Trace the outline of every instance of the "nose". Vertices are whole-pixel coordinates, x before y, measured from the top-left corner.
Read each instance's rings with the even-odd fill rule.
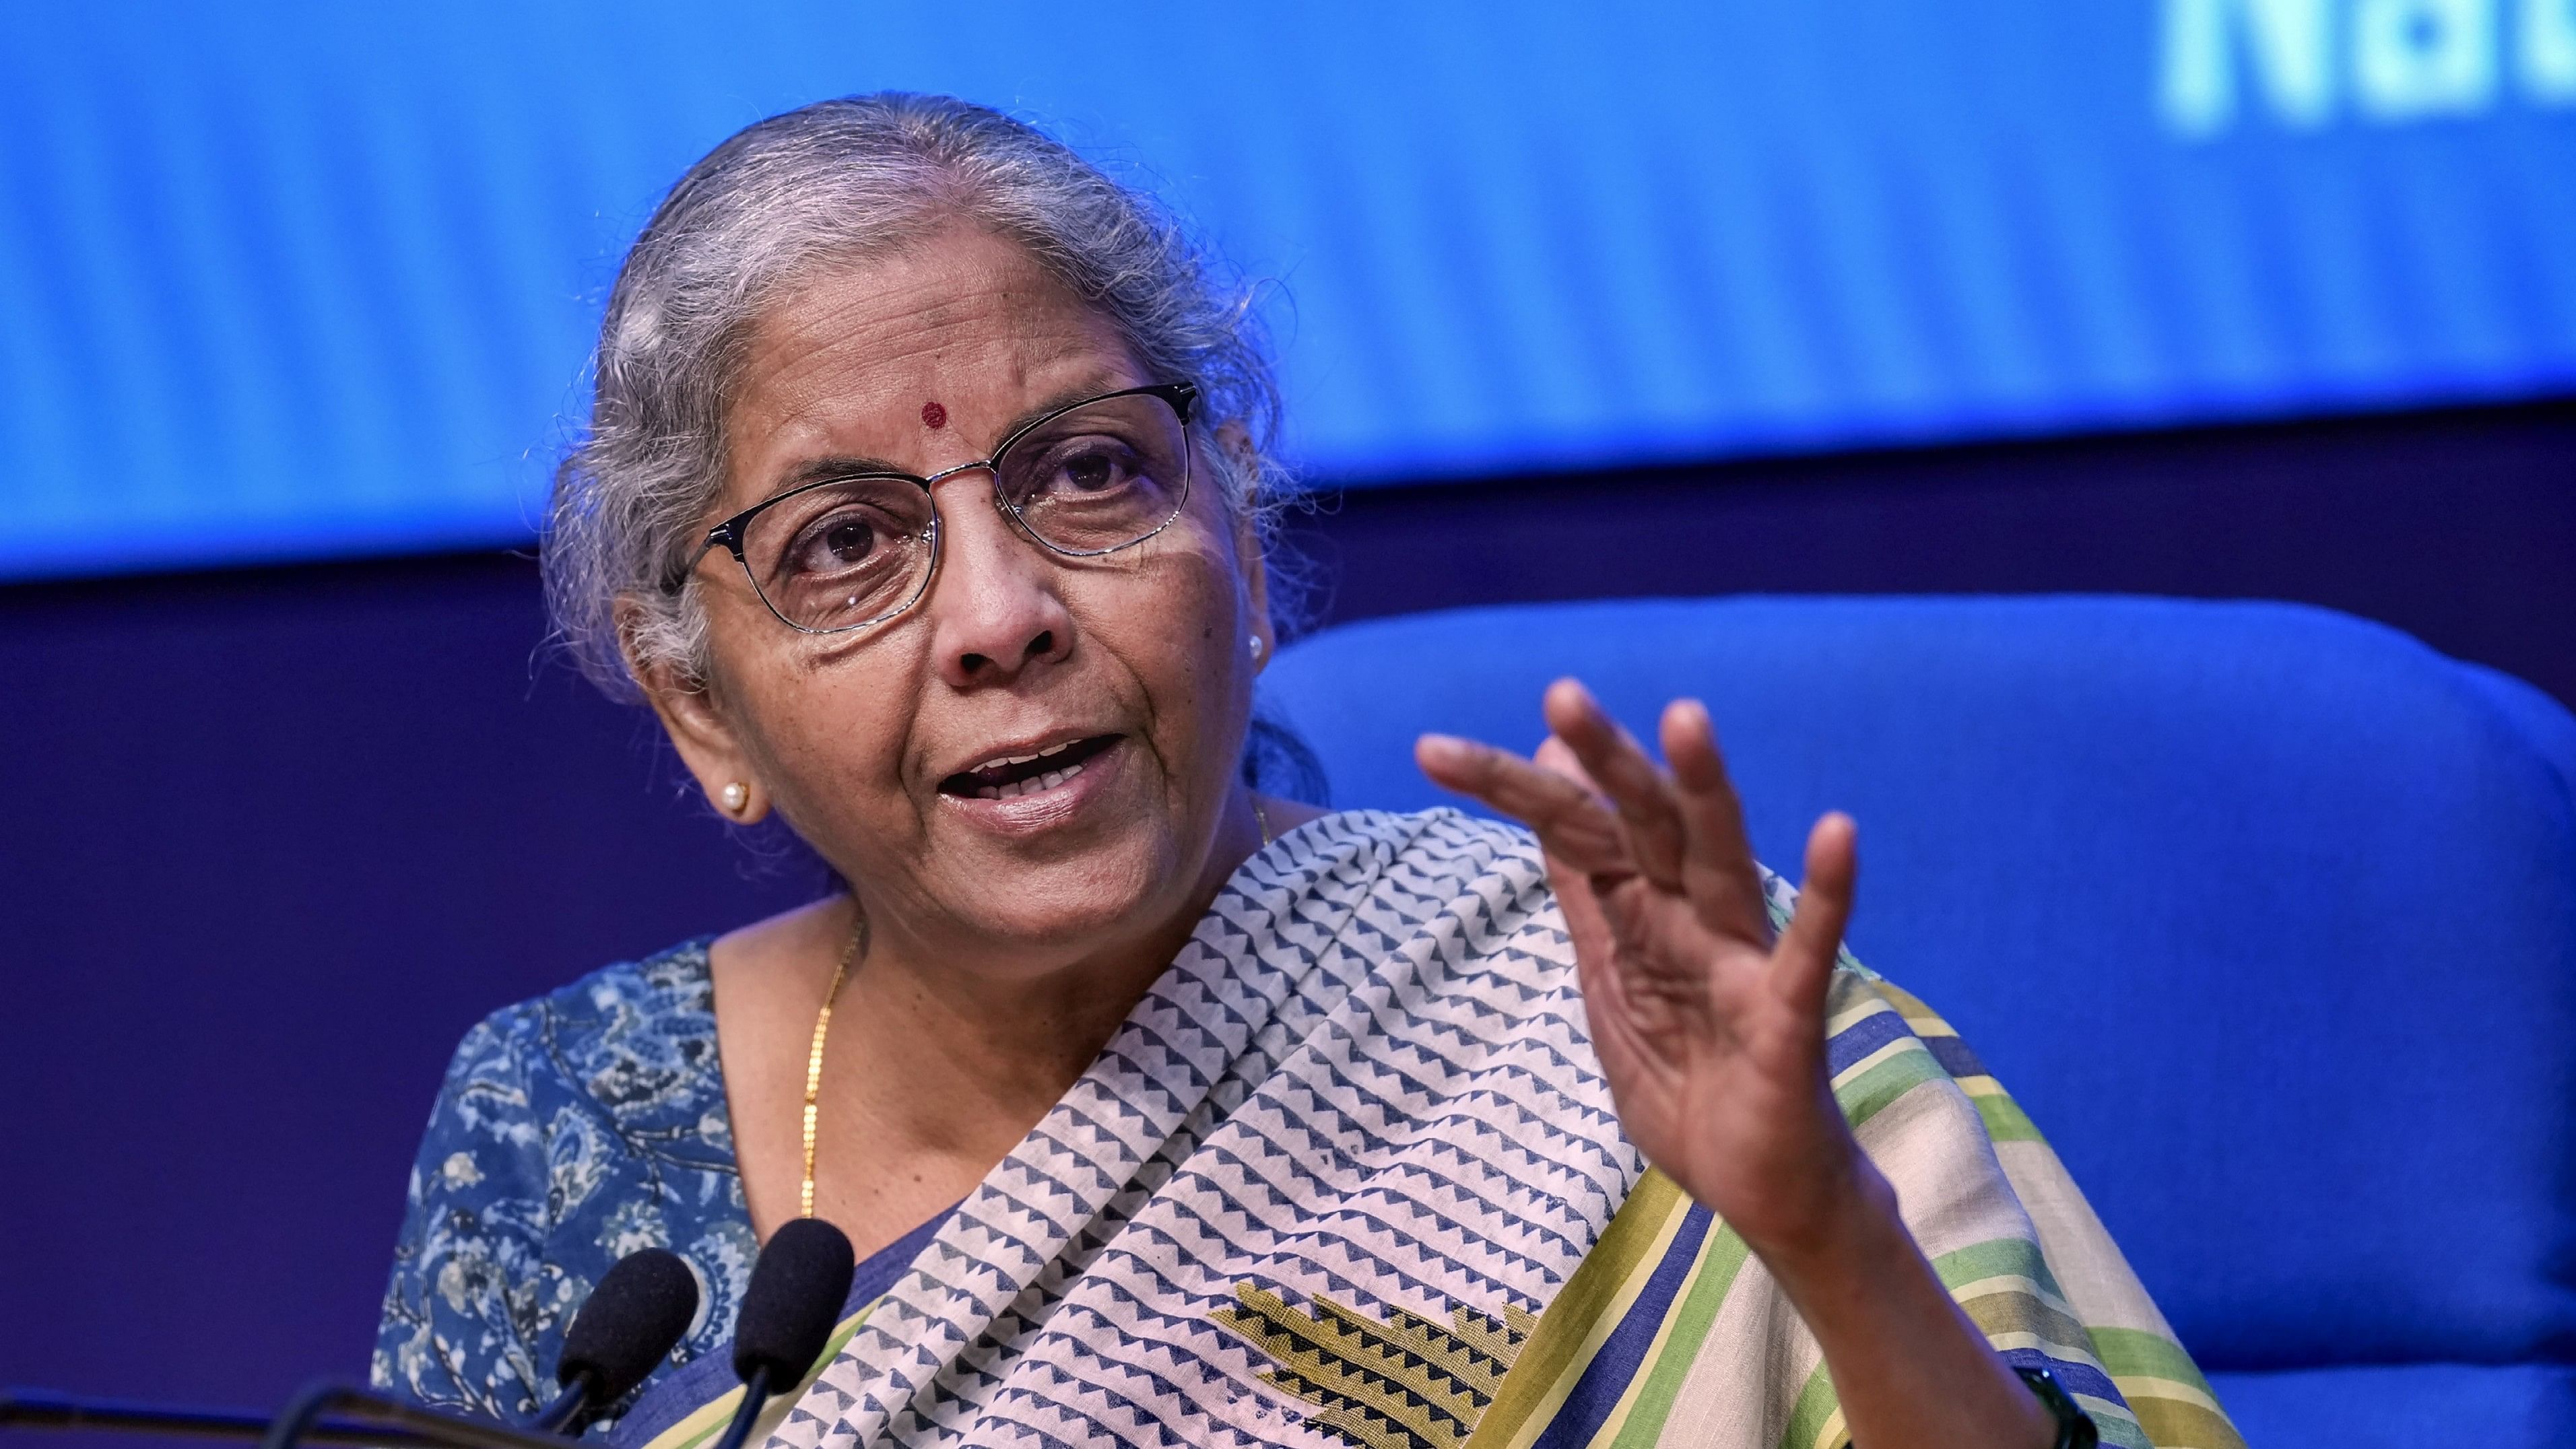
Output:
[[[996,501],[990,473],[979,469],[934,484],[941,523],[939,574],[928,601],[939,676],[954,689],[972,689],[1012,684],[1029,671],[1066,658],[1073,645],[1071,618],[1058,592],[1059,572],[1004,514]]]

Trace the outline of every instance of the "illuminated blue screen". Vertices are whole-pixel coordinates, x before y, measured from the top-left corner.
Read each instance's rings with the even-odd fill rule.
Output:
[[[520,542],[530,534],[615,257],[670,179],[749,120],[818,97],[886,87],[950,91],[1025,113],[1168,197],[1264,288],[1291,402],[1291,454],[1315,480],[1357,484],[2547,394],[2576,385],[2576,0],[1701,0],[1688,4],[748,4],[118,5],[43,2],[0,12],[0,576]]]

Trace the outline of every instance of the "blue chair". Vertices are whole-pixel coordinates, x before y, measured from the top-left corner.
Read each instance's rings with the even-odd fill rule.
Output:
[[[1527,748],[1542,733],[1536,703],[1551,678],[1578,674],[1644,739],[1669,696],[1695,693],[1712,707],[1763,858],[1795,875],[1806,826],[1829,807],[1859,819],[1863,867],[1853,949],[1953,1019],[2048,1134],[2254,1446],[2538,1445],[2576,1438],[2576,1038],[2576,719],[2530,687],[2359,619],[2286,605],[2065,597],[1643,600],[1480,609],[1367,622],[1321,633],[1283,652],[1263,682],[1264,708],[1316,748],[1337,805],[1419,808],[1445,799],[1410,764],[1412,737],[1433,728]]]

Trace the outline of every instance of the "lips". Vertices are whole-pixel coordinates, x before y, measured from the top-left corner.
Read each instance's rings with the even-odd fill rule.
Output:
[[[1054,788],[1081,774],[1084,763],[1118,742],[1119,735],[1105,734],[1060,742],[1022,753],[1000,755],[942,779],[939,788],[942,793],[973,799],[1006,800]]]

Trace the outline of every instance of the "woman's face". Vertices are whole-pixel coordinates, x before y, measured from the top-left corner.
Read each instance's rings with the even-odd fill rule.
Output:
[[[1060,556],[1031,541],[997,506],[991,473],[978,469],[936,483],[941,555],[926,592],[906,613],[851,634],[804,635],[775,619],[721,547],[697,565],[710,631],[710,677],[702,694],[656,688],[657,706],[709,793],[742,779],[854,884],[879,930],[1011,969],[1044,970],[1164,929],[1235,862],[1215,859],[1249,715],[1256,633],[1269,645],[1257,554],[1225,508],[1202,455],[1182,514],[1145,543],[1091,559]],[[960,226],[894,256],[826,273],[772,310],[755,330],[726,422],[730,470],[707,527],[833,466],[886,466],[924,476],[986,457],[1017,424],[1069,401],[1171,379],[1146,376],[1114,328],[1011,244]],[[1055,764],[1033,780],[1031,766],[989,766],[1045,753]]]

